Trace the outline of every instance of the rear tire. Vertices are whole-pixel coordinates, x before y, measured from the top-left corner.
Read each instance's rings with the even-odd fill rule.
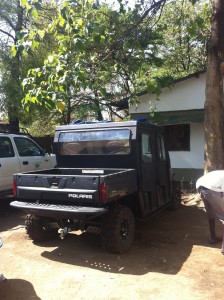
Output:
[[[40,217],[33,215],[30,214],[26,216],[25,222],[26,228],[26,232],[31,239],[35,242],[42,242],[48,240],[52,237],[53,230],[46,230],[48,222],[48,219],[43,217]]]
[[[181,197],[182,193],[181,188],[181,183],[176,181],[173,182],[172,191],[172,199],[171,208],[172,210],[176,210],[180,208],[181,206]]]
[[[112,253],[120,254],[126,252],[131,246],[133,242],[135,234],[135,220],[131,209],[125,206],[119,205],[120,206],[113,207],[104,217],[102,224],[101,239],[103,248]]]

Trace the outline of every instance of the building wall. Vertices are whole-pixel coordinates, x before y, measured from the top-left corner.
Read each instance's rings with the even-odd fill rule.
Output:
[[[159,112],[163,113],[168,112],[174,112],[189,111],[189,117],[192,113],[192,110],[204,110],[206,73],[202,73],[198,76],[193,76],[177,83],[171,88],[164,88],[161,93],[158,101],[156,95],[149,95],[147,94],[140,96],[140,102],[137,104],[133,104],[129,109],[130,114],[134,117],[143,114],[145,115],[150,112],[153,107]],[[189,118],[189,122],[185,121],[184,123],[190,123],[190,151],[170,151],[170,157],[172,169],[175,174],[174,177],[175,180],[181,180],[182,182],[193,183],[193,188],[195,185],[195,181],[203,174],[204,162],[204,126],[202,121],[192,123]]]
[[[190,125],[190,151],[173,151],[175,152],[170,151],[170,154],[171,164],[173,168],[180,168],[199,169],[203,169],[204,161],[204,128],[202,123],[193,123],[191,124]]]
[[[164,88],[159,96],[157,101],[157,96],[154,94],[151,95],[147,94],[140,96],[140,103],[134,104],[128,109],[130,114],[150,112],[152,108],[156,108],[156,110],[160,112],[171,111],[176,111],[189,110],[200,109],[204,108],[205,94],[205,78],[206,74],[202,73],[199,77],[192,77],[177,83],[171,88]]]
[[[170,156],[171,166],[174,174],[174,179],[177,180],[184,182],[182,183],[190,182],[194,185],[192,186],[195,187],[195,183],[198,178],[203,175],[204,170],[204,128],[203,123],[190,123],[190,151],[181,151],[169,152]]]

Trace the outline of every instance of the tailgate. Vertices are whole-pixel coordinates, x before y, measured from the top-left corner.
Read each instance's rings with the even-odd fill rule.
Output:
[[[100,180],[98,176],[76,176],[60,175],[54,176],[26,174],[17,174],[13,176],[17,184],[16,191],[16,195],[18,199],[30,200],[34,202],[38,200],[43,203],[46,201],[52,203],[62,203],[62,202],[74,204],[77,203],[83,203],[81,204],[89,203],[94,204],[99,203],[99,185]]]

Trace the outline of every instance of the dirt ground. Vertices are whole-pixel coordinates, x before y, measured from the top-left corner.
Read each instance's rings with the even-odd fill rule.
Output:
[[[207,220],[202,203],[195,194],[188,194],[183,197],[181,209],[174,211],[167,210],[147,222],[136,222],[136,236],[133,246],[127,253],[120,255],[110,254],[101,249],[99,235],[87,233],[78,235],[70,234],[63,240],[55,240],[36,245],[29,239],[25,233],[23,212],[8,207],[4,209],[0,216],[0,235],[4,244],[0,251],[0,270],[9,280],[0,283],[0,300],[28,300],[32,299],[53,300],[75,299],[92,300],[127,300],[163,299],[167,300],[202,299],[223,299],[224,265],[224,257],[220,252],[221,242],[214,246],[208,244],[209,234]],[[217,231],[221,236],[221,224],[217,223]]]

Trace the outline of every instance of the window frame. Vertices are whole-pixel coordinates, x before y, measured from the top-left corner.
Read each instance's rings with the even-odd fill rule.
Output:
[[[166,153],[165,144],[164,137],[162,135],[158,135],[157,138],[157,144],[159,156],[160,160],[166,160]]]
[[[14,142],[17,150],[20,157],[32,157],[36,156],[40,157],[44,155],[43,149],[32,140],[28,138],[24,137],[20,136],[22,137],[14,137]],[[16,142],[19,140],[27,141],[28,145],[28,147],[24,147],[22,150],[20,148],[18,143]],[[27,148],[32,144],[32,147],[36,148],[35,150],[30,148],[30,152],[24,152],[24,154],[22,154],[25,148]],[[37,153],[37,148],[38,150],[39,153]],[[25,144],[24,146],[26,146]],[[32,151],[34,152],[31,152]]]
[[[182,151],[189,152],[190,150],[190,145],[191,129],[190,124],[175,124],[171,125],[163,125],[166,142],[168,151],[174,152],[178,152]]]
[[[148,163],[153,161],[153,152],[151,139],[151,135],[148,133],[141,133],[141,158],[143,162]],[[148,146],[148,151],[143,151],[146,149],[145,146]],[[142,145],[145,141],[147,144]],[[144,138],[145,136],[147,139],[146,141]]]
[[[58,139],[58,150],[61,156],[72,155],[86,155],[84,156],[93,155],[100,155],[104,156],[113,155],[126,155],[130,154],[131,150],[131,133],[130,129],[126,128],[115,128],[111,129],[99,129],[83,130],[60,132]],[[111,147],[111,151],[105,148],[110,145]],[[114,143],[114,149],[112,149],[112,143]],[[66,140],[66,134],[69,137]],[[98,140],[97,135],[100,135]],[[101,137],[101,132],[103,133]],[[117,142],[117,146],[115,145]]]

